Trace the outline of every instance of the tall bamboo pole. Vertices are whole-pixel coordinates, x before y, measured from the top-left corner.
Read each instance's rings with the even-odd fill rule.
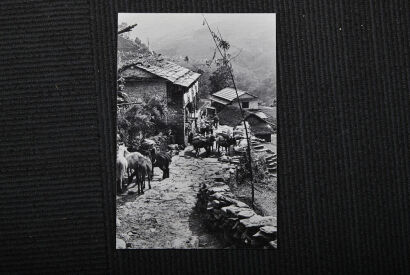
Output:
[[[226,61],[226,65],[228,66],[229,72],[235,91],[242,118],[243,123],[244,125],[247,142],[248,167],[250,174],[251,185],[252,195],[252,207],[254,210],[254,184],[253,180],[252,161],[251,153],[250,140],[246,123],[245,118],[244,112],[240,103],[239,95],[238,92],[233,73],[233,70],[231,64],[226,55],[226,51],[225,50],[223,54],[214,36],[215,34],[211,29],[204,15],[203,17],[205,22],[211,34],[213,40],[222,58]],[[222,35],[221,38],[222,40]]]

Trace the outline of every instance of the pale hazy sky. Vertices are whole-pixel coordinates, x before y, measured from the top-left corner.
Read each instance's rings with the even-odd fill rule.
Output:
[[[138,25],[129,35],[133,40],[137,35],[145,44],[148,38],[153,45],[157,39],[158,40],[165,36],[169,37],[170,35],[175,34],[176,37],[182,34],[207,27],[203,25],[203,18],[201,13],[120,13],[118,16],[118,25],[124,22],[129,25],[137,23]],[[262,24],[266,27],[272,28],[272,34],[276,43],[276,16],[272,13],[238,13],[234,14],[230,13],[210,13],[208,14],[204,14],[210,25],[214,25],[218,26],[218,22],[223,22],[223,25],[253,26],[251,25],[259,26]],[[243,36],[247,35],[244,30]]]

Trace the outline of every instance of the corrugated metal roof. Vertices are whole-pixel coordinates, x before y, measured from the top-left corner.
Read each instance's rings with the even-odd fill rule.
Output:
[[[190,71],[190,70],[172,62],[168,61],[161,60],[161,61],[157,60],[151,61],[144,60],[142,61],[138,61],[133,64],[131,61],[128,65],[133,65],[137,67],[160,77],[168,80],[174,84],[186,87],[190,86],[193,83],[200,77],[200,74]]]
[[[230,102],[231,102],[236,99],[237,96],[234,88],[227,87],[211,95],[221,98]],[[244,95],[248,95],[253,97],[255,98],[257,97],[245,91],[243,91],[238,89],[238,96],[240,97]]]

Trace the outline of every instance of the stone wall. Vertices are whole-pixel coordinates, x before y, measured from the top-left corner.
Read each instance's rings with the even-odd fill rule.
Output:
[[[148,78],[148,75],[146,80],[127,80],[123,92],[127,94],[133,102],[137,102],[144,97],[148,97],[154,95],[160,96],[162,98],[167,99],[168,108],[170,109],[172,114],[169,119],[168,122],[173,130],[175,138],[175,142],[179,144],[184,144],[184,123],[183,100],[183,91],[178,90],[178,87],[158,78]]]
[[[234,248],[256,248],[273,249],[277,248],[277,225],[276,218],[272,216],[261,216],[257,214],[246,204],[236,199],[234,195],[230,192],[230,187],[222,182],[204,183],[198,194],[197,209],[205,214],[205,220],[210,230],[218,234],[223,238],[225,245]]]
[[[141,99],[146,96],[158,95],[159,96],[163,98],[167,97],[166,96],[166,92],[167,86],[165,81],[158,80],[154,81],[147,80],[145,81],[127,81],[124,88],[124,92],[128,95],[133,102],[139,101],[139,99]]]

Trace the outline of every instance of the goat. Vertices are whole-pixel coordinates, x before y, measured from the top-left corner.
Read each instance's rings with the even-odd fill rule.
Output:
[[[145,187],[145,176],[147,176],[148,181],[149,189],[151,189],[150,181],[152,180],[153,174],[153,168],[151,160],[147,157],[144,157],[141,163],[139,163],[139,172],[141,184],[142,194]]]
[[[134,153],[129,153],[126,157],[128,167],[127,171],[129,175],[128,179],[128,183],[131,184],[134,176],[135,176],[136,180],[136,184],[138,185],[138,193],[144,192],[142,190],[141,164],[145,162],[145,158],[141,153],[137,152],[132,152]]]
[[[128,163],[125,157],[126,152],[128,152],[124,146],[119,146],[117,154],[116,165],[116,176],[117,192],[118,192],[122,193],[123,189],[123,185],[124,175],[128,170]]]

